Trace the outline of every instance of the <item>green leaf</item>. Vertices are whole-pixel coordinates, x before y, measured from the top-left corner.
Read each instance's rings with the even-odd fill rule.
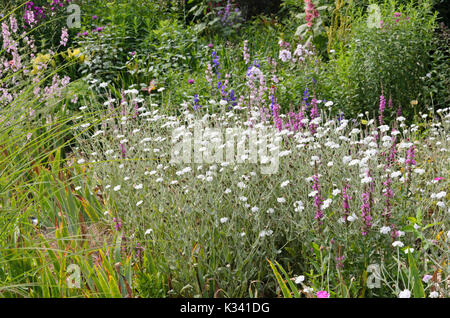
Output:
[[[267,260],[269,263],[280,287],[284,297],[287,298],[292,298],[292,296],[287,286],[277,269],[273,263],[268,260]]]
[[[420,275],[413,257],[413,253],[408,253],[408,261],[410,269],[414,279],[414,286],[413,291],[415,299],[416,298],[425,298],[425,293]]]

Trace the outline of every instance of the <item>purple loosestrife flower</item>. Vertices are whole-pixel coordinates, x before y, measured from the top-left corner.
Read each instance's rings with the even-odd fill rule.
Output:
[[[282,120],[279,115],[279,110],[280,106],[276,103],[272,105],[272,112],[273,118],[275,125],[280,132],[283,128],[283,124]]]
[[[389,164],[395,163],[394,162],[396,158],[397,152],[396,141],[397,137],[395,136],[393,137],[392,138],[392,144],[389,156]]]
[[[367,192],[362,193],[362,197],[363,203],[361,207],[361,213],[362,219],[364,223],[364,227],[362,231],[363,236],[367,235],[369,229],[371,228],[372,224],[371,222],[372,218],[370,214],[371,210],[371,206],[370,202],[371,200],[371,192],[369,191],[365,191]]]
[[[313,175],[312,180],[313,178],[313,191],[315,191],[314,200],[314,205],[316,208],[316,213],[314,218],[318,220],[320,225],[321,223],[322,225],[322,219],[324,215],[323,211],[321,209],[323,198],[321,197],[319,176],[317,175]]]
[[[383,125],[383,114],[385,110],[386,102],[385,98],[382,93],[381,97],[380,95],[379,113],[379,121],[380,125]]]
[[[415,156],[415,146],[413,145],[407,150],[405,164],[408,166],[416,165]]]
[[[193,80],[195,79],[188,79],[188,83],[192,85],[192,83],[193,85],[195,81]]]

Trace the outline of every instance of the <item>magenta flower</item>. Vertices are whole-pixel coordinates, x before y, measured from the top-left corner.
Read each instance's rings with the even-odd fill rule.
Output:
[[[312,176],[314,182],[313,185],[313,189],[316,193],[314,197],[314,205],[316,208],[316,214],[314,218],[318,220],[321,225],[322,223],[322,218],[324,217],[324,213],[321,209],[323,199],[320,192],[320,185],[319,176],[317,175]]]
[[[379,121],[380,125],[383,125],[383,114],[385,110],[386,102],[385,98],[382,93],[381,97],[380,95],[379,113]]]
[[[330,296],[330,294],[328,292],[324,291],[318,291],[316,294],[317,298],[329,298]]]
[[[194,82],[194,79],[188,79],[188,83],[190,84],[194,84],[195,80]]]

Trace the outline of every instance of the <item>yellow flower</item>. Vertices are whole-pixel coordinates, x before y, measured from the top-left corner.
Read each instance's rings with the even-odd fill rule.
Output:
[[[76,58],[77,59],[82,62],[85,60],[85,55],[83,54],[81,54],[81,52],[79,48],[74,49],[73,52],[69,47],[67,50],[67,55],[68,59]]]
[[[361,120],[361,124],[366,125],[368,124],[368,121],[366,120]]]
[[[418,101],[417,100],[413,100],[409,103],[411,103],[411,105],[417,105],[418,103]]]
[[[51,55],[49,54],[44,54],[38,53],[36,57],[34,58],[32,62],[33,66],[33,69],[31,73],[35,75],[36,74],[37,74],[40,69],[40,65],[48,63],[51,59]],[[52,61],[52,64],[54,64],[54,61]]]

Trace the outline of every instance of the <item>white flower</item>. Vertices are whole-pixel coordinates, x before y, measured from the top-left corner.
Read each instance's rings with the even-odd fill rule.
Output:
[[[402,175],[401,171],[396,171],[392,173],[391,173],[390,177],[393,179],[398,177]]]
[[[382,228],[381,226],[380,233],[384,234],[388,234],[391,230],[392,229],[388,226],[383,226]]]
[[[247,201],[247,198],[244,196],[240,196],[239,199],[240,201],[245,202]]]
[[[317,195],[318,193],[318,191],[316,190],[311,192],[307,195],[310,197],[313,197]]]
[[[228,189],[225,189],[224,193],[227,194],[231,193],[231,189],[227,188]]]
[[[291,181],[287,180],[283,182],[280,184],[280,187],[283,188],[287,186],[290,182]]]
[[[400,298],[409,298],[411,297],[411,293],[408,289],[404,289],[406,290],[401,291],[398,296]]]
[[[152,231],[153,233],[153,230],[149,228],[149,229],[146,230],[144,234],[145,235],[147,235],[151,233]]]
[[[445,191],[441,191],[443,192],[440,192],[436,194],[435,193],[435,198],[438,199],[444,198],[446,196],[446,192]]]
[[[333,165],[333,161],[331,161],[327,163],[328,168],[329,167],[332,167]]]
[[[392,243],[392,246],[395,247],[402,247],[405,245],[400,241],[396,241]]]
[[[135,185],[134,188],[134,189],[138,190],[143,188],[143,185],[141,184],[137,184],[139,185]]]
[[[414,252],[414,249],[412,248],[408,248],[404,250],[405,255],[406,254]]]
[[[299,284],[305,280],[305,276],[301,275],[297,277],[296,276],[295,283],[298,284]]]
[[[121,185],[118,185],[114,187],[113,190],[115,191],[119,191],[121,189]]]
[[[335,196],[341,193],[341,190],[337,189],[335,189],[332,191],[332,195]]]
[[[141,205],[143,202],[142,200],[141,200],[137,202],[136,205],[137,206]]]
[[[422,174],[426,172],[424,171],[426,170],[417,168],[413,170],[415,171],[414,172],[420,175],[422,175]]]
[[[437,298],[439,297],[439,293],[436,291],[434,291],[429,294],[429,298]]]
[[[277,202],[280,203],[285,203],[286,201],[287,200],[283,197],[279,197],[281,198],[277,198]]]
[[[236,185],[241,189],[243,189],[247,187],[244,182],[240,181],[242,182],[240,182]]]
[[[224,217],[220,219],[220,221],[222,224],[227,222],[229,219],[226,217]]]
[[[343,160],[344,165],[345,164],[351,161],[352,159],[352,157],[350,156],[344,156],[342,162]]]
[[[273,208],[269,208],[267,211],[268,214],[273,214],[274,213],[274,209]]]
[[[307,288],[304,288],[303,292],[307,294],[313,293],[314,289],[313,291],[313,288],[309,287],[305,287]]]
[[[82,164],[86,161],[84,159],[80,159],[77,161],[78,164]]]
[[[371,179],[373,178],[368,176],[366,177],[362,179],[361,178],[361,183],[364,184],[371,182],[372,182],[373,179]]]
[[[259,210],[260,209],[256,206],[252,207],[251,211],[254,212],[258,212]]]
[[[333,101],[327,101],[325,104],[326,107],[330,107],[334,104]]]
[[[435,204],[441,208],[445,208],[445,203],[443,201],[439,201]]]
[[[321,208],[322,209],[324,210],[328,208],[332,202],[332,199],[326,199],[328,200],[324,200],[322,205]]]
[[[300,212],[304,210],[304,206],[302,201],[297,201],[293,203],[294,207],[294,211],[296,212]]]
[[[273,234],[273,231],[271,230],[262,230],[259,234],[260,238],[261,237],[269,236]]]
[[[348,216],[347,220],[350,222],[352,222],[356,220],[357,218],[357,216],[353,213],[352,215]]]

